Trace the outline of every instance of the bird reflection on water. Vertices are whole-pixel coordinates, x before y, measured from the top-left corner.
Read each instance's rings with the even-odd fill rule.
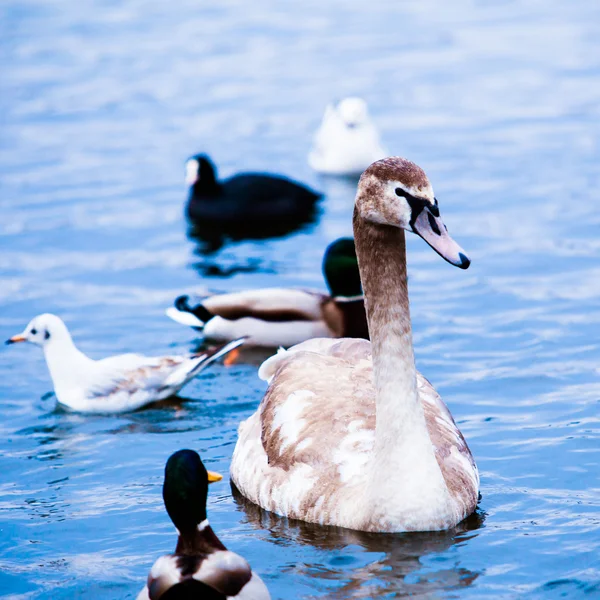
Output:
[[[197,244],[196,254],[202,255],[209,255],[215,253],[228,243],[246,240],[262,240],[285,237],[316,224],[321,210],[317,205],[307,208],[303,214],[290,219],[283,218],[275,222],[254,223],[250,224],[244,221],[236,221],[225,223],[205,219],[201,221],[189,221],[187,235],[189,239]]]
[[[269,541],[276,545],[296,544],[310,546],[319,550],[358,552],[347,547],[353,546],[362,552],[376,554],[374,560],[357,568],[348,568],[348,561],[341,561],[338,568],[332,561],[301,563],[289,568],[294,572],[310,580],[315,580],[315,586],[320,587],[319,579],[329,588],[330,582],[343,582],[340,586],[329,592],[327,597],[332,599],[397,597],[412,596],[428,598],[436,593],[462,589],[471,586],[482,573],[464,568],[457,563],[450,565],[446,562],[437,569],[424,569],[423,559],[430,555],[443,553],[456,544],[464,543],[477,535],[477,530],[483,526],[485,514],[478,510],[451,531],[389,534],[360,532],[342,528],[329,527],[288,519],[267,511],[245,499],[232,483],[232,492],[236,507],[245,513],[247,522],[257,529],[269,532]]]

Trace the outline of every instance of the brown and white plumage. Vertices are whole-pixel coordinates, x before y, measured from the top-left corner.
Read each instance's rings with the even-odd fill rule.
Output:
[[[84,412],[107,413],[118,413],[135,410],[150,403],[165,399],[176,394],[205,368],[216,360],[242,344],[244,340],[240,339],[198,354],[151,357],[138,354],[123,354],[95,361],[77,349],[63,321],[55,315],[43,314],[33,319],[22,334],[13,337],[6,343],[12,343],[28,341],[42,346],[59,403],[73,410]]]
[[[176,321],[202,330],[206,338],[218,341],[224,341],[246,336],[246,345],[271,347],[288,346],[316,337],[340,337],[346,335],[368,336],[362,296],[349,298],[331,296],[317,291],[287,288],[265,288],[210,296],[201,300],[201,305],[207,313],[207,322],[202,321],[190,310],[181,310],[176,307],[167,308],[167,315]]]
[[[192,450],[178,450],[168,459],[165,469],[163,496],[165,507],[179,535],[174,553],[159,557],[149,572],[147,584],[139,594],[136,600],[166,600],[172,598],[195,598],[207,600],[224,600],[228,598],[239,600],[270,600],[270,595],[265,585],[244,558],[227,549],[219,539],[208,522],[206,511],[208,485],[222,479],[219,474],[207,471],[197,453]]]
[[[168,316],[178,322],[202,331],[206,338],[223,341],[246,337],[246,345],[270,347],[290,346],[315,337],[369,337],[353,238],[340,238],[331,243],[324,253],[322,269],[330,294],[295,288],[269,288],[248,290],[193,299],[186,295],[178,297],[173,306],[166,310]]]
[[[476,509],[480,476],[468,446],[439,395],[415,369],[407,291],[404,228],[418,233],[447,260],[466,269],[469,260],[447,234],[426,176],[416,165],[402,159],[387,159],[371,166],[362,176],[357,195],[355,214],[355,236],[372,342],[354,339],[313,339],[282,352],[264,362],[258,374],[271,383],[257,411],[241,427],[231,466],[231,478],[242,494],[265,509],[290,517],[316,523],[380,532],[450,529]],[[408,194],[407,202],[396,201]]]
[[[190,556],[174,554],[162,556],[153,565],[148,577],[148,585],[137,595],[137,600],[157,600],[165,597],[169,590],[174,594],[173,587],[178,586],[178,591],[185,589],[188,595],[180,597],[208,600],[223,600],[227,599],[246,600],[268,600],[270,597],[265,585],[259,577],[253,573],[248,563],[240,556],[228,550],[215,548],[207,552],[196,553]]]

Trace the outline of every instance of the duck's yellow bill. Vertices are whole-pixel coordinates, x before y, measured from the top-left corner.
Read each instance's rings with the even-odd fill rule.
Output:
[[[20,342],[24,342],[27,340],[26,339],[23,335],[19,334],[12,337],[7,340],[6,339],[6,344],[11,344]]]
[[[210,471],[207,471],[208,475],[208,480],[209,484],[212,483],[220,481],[223,479],[223,476],[218,473]]]

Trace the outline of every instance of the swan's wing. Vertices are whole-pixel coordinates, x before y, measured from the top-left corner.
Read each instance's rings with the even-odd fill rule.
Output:
[[[262,375],[271,377],[276,374],[257,411],[239,427],[239,436],[231,464],[231,478],[243,495],[267,510],[316,523],[331,523],[335,514],[350,515],[349,520],[337,524],[356,529],[365,529],[365,523],[357,520],[355,505],[357,496],[362,494],[368,475],[366,468],[374,442],[375,410],[371,363],[367,360],[352,361],[343,356],[364,356],[366,340],[349,340],[313,339],[279,353],[261,367]],[[343,486],[344,494],[338,493]]]
[[[449,410],[437,392],[429,381],[417,372],[417,385],[431,442],[435,448],[436,458],[450,494],[456,502],[472,507],[477,505],[479,485],[479,473],[474,459],[465,439],[455,422]]]
[[[281,349],[273,356],[264,361],[259,369],[258,374],[260,378],[266,381],[270,381],[275,374],[278,368],[286,362],[294,354],[300,352],[310,352],[319,355],[332,357],[349,361],[352,363],[362,360],[371,361],[371,346],[369,341],[363,339],[349,338],[336,339],[334,338],[314,338],[293,346],[286,350]]]
[[[298,289],[278,288],[266,288],[212,296],[203,300],[202,305],[213,315],[228,319],[239,319],[245,317],[251,317],[267,321],[317,320],[321,318],[321,305],[328,297],[318,292]]]

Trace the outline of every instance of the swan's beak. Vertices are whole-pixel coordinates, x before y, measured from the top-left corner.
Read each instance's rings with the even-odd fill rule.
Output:
[[[223,476],[215,472],[209,471],[208,472],[208,480],[209,484],[212,483],[220,481],[223,479]]]
[[[443,258],[451,264],[463,269],[467,269],[470,264],[470,260],[462,248],[450,237],[444,224],[439,215],[439,211],[436,204],[431,210],[427,206],[423,208],[414,223],[413,230],[421,237]]]
[[[20,334],[12,337],[7,340],[6,340],[5,344],[9,345],[10,344],[18,343],[19,342],[23,342],[27,341],[26,337],[24,335]]]

